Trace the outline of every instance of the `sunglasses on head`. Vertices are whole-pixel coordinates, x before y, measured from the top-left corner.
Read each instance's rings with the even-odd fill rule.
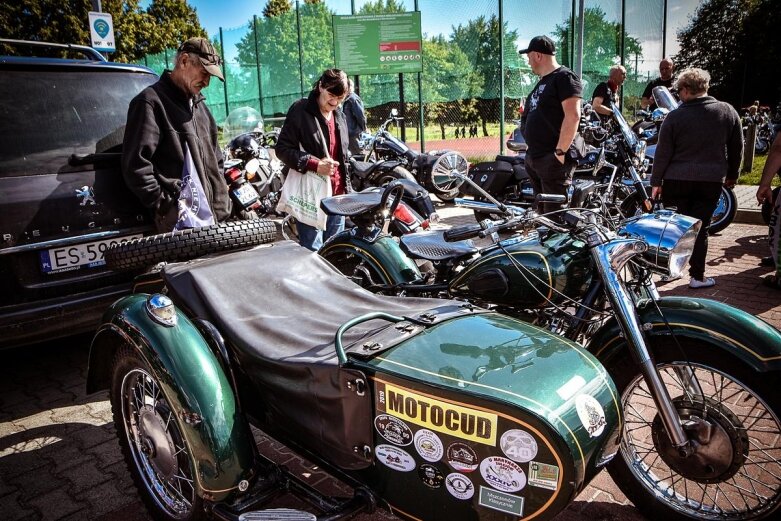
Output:
[[[213,54],[202,53],[195,51],[186,51],[195,54],[204,59],[211,65],[216,65],[221,66],[222,62],[221,58],[217,55]]]

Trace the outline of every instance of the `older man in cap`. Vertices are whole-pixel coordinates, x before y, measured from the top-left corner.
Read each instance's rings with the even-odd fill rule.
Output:
[[[216,123],[205,103],[201,90],[209,86],[211,75],[224,81],[220,57],[210,42],[203,38],[191,38],[181,44],[176,54],[172,71],[165,71],[159,81],[145,89],[132,100],[129,107],[123,146],[122,169],[126,183],[143,204],[153,212],[158,232],[163,233],[177,229],[203,226],[226,220],[231,215],[232,207],[223,173],[223,157],[218,144],[218,131]]]
[[[558,63],[555,57],[555,45],[551,39],[545,36],[536,36],[530,42],[528,47],[518,52],[528,55],[528,61],[533,73],[541,77],[526,100],[521,126],[521,130],[528,146],[525,163],[535,193],[566,195],[577,162],[567,153],[576,135],[580,118],[580,108],[582,93],[582,84],[574,72]],[[545,214],[562,208],[562,204],[542,203],[538,209]],[[557,220],[562,215],[553,215]]]

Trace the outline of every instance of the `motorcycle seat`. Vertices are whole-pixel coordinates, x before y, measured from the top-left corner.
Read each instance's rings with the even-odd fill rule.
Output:
[[[376,210],[380,205],[383,193],[383,191],[375,188],[371,188],[365,191],[329,197],[321,200],[321,207],[326,214],[352,217]]]
[[[512,165],[514,181],[521,182],[528,180],[529,176],[525,169],[525,155],[505,156],[507,155],[496,155],[496,161],[504,161]]]
[[[417,258],[432,261],[439,261],[462,256],[469,255],[476,253],[478,249],[471,240],[467,240],[452,242],[445,241],[444,236],[444,231],[432,231],[426,232],[403,235],[400,240],[400,245],[403,251],[412,258]]]
[[[357,161],[357,160],[351,162],[354,174],[361,178],[366,178],[377,167],[378,163],[373,162]]]

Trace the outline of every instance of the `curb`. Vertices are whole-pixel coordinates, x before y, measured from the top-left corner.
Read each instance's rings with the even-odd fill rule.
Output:
[[[762,225],[766,225],[762,217],[760,210],[738,208],[735,217],[733,221],[735,223],[747,224]]]

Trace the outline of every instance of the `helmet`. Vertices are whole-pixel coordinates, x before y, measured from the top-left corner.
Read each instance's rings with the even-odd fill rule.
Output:
[[[252,133],[244,133],[234,138],[228,145],[228,147],[231,157],[244,161],[248,161],[254,158],[259,158],[261,148],[255,137]]]

